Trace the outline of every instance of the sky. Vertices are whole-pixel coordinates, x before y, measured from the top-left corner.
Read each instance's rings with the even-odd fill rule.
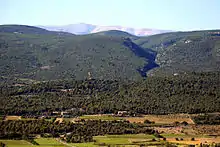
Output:
[[[0,24],[12,24],[35,25],[65,25],[79,23],[85,23],[104,26],[115,25],[138,28],[149,28],[180,31],[189,30],[214,29],[220,29],[220,21],[219,17],[220,11],[220,0],[0,0]]]

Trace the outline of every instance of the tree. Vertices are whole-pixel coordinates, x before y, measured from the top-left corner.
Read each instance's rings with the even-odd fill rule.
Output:
[[[184,120],[181,124],[185,126],[187,126],[189,124],[185,121]]]

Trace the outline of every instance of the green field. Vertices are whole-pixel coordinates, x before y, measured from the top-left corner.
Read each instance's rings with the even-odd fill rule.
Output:
[[[7,147],[25,147],[32,146],[32,144],[24,140],[0,140],[0,142],[4,143],[4,145],[5,143]]]
[[[96,145],[92,142],[88,143],[69,143],[69,145],[77,147],[99,147],[99,145]]]
[[[0,142],[4,143],[4,145],[5,143],[7,147],[31,147],[29,146],[34,147],[66,147],[66,146],[60,143],[54,139],[52,138],[38,138],[40,139],[35,139],[36,142],[40,144],[38,145],[34,145],[28,142],[29,141],[21,140],[0,140]]]
[[[157,144],[160,142],[156,141],[152,142],[152,139],[155,138],[153,135],[137,134],[131,135],[113,135],[99,136],[95,136],[94,138],[95,142],[83,143],[68,143],[69,146],[78,147],[97,147],[101,145],[112,145],[110,146],[116,145],[120,146],[124,145],[128,146],[142,144]],[[30,146],[37,147],[67,147],[53,138],[39,138],[34,140],[40,145],[33,145],[30,143],[24,140],[0,140],[0,142],[6,143],[7,147],[26,147]]]
[[[128,147],[135,146],[139,146],[140,144],[151,145],[163,144],[163,142],[159,141],[152,141],[152,139],[156,138],[153,135],[137,134],[134,134],[130,135],[113,135],[99,136],[95,136],[94,138],[95,142],[91,143],[73,143],[69,144],[78,147],[91,147],[106,146],[110,145],[111,146],[124,146]]]
[[[130,135],[112,135],[100,136],[96,136],[93,138],[95,141],[96,142],[84,143],[70,143],[70,145],[77,147],[90,147],[109,146],[128,147],[139,147],[140,145],[153,146],[159,146],[164,145],[168,143],[171,143],[181,145],[194,144],[198,144],[204,139],[209,143],[213,141],[213,137],[208,136],[196,135],[192,136],[181,134],[161,134],[168,139],[166,140],[168,141],[163,141],[162,139],[156,138],[156,137],[152,135],[138,134],[134,134]],[[175,138],[182,138],[185,140],[181,141],[176,141]],[[190,140],[193,136],[196,140],[194,141],[190,141]],[[215,141],[218,142],[219,138],[218,140],[217,137]]]
[[[41,146],[50,145],[54,146],[61,145],[62,147],[62,144],[53,138],[39,138],[34,140]]]
[[[33,145],[30,143],[24,140],[0,140],[0,142],[2,142],[8,146],[6,147],[30,147],[28,146],[37,147],[88,147],[97,147],[101,146],[105,147],[109,146],[128,147],[139,147],[140,145],[151,146],[164,145],[168,143],[169,142],[170,143],[182,145],[191,144],[198,144],[202,141],[206,140],[209,144],[210,143],[214,141],[218,142],[220,141],[220,137],[216,138],[215,138],[208,136],[202,136],[196,135],[198,136],[193,136],[178,134],[162,134],[163,136],[167,138],[166,142],[152,135],[138,134],[130,134],[128,135],[111,135],[99,136],[95,136],[92,138],[96,141],[92,142],[84,143],[67,143],[67,145],[61,143],[54,138],[39,138],[34,140],[40,145]],[[175,138],[183,138],[183,140],[176,141]],[[195,137],[195,141],[190,141],[191,137]]]

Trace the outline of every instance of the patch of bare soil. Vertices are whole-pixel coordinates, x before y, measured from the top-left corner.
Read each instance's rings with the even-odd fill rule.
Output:
[[[182,122],[184,121],[188,123],[189,124],[194,124],[193,120],[191,119],[190,115],[186,114],[175,114],[171,115],[145,115],[142,117],[124,117],[124,119],[125,119],[132,123],[142,123],[147,119],[156,123],[163,124],[173,124],[175,122]]]
[[[182,140],[178,140],[178,141],[174,138],[168,138],[167,141],[169,142],[181,144],[186,144],[191,145],[189,144],[194,145],[199,145],[200,143],[205,144],[220,143],[220,137],[213,137],[207,138],[209,137],[205,138],[207,137],[202,137],[200,138],[195,138],[194,142],[193,140],[192,142],[191,138],[185,138]]]
[[[190,126],[184,126],[168,127],[153,127],[154,130],[156,130],[161,133],[172,134],[177,134],[192,135],[197,135],[199,134],[198,131],[194,130],[192,126],[188,125]]]
[[[5,120],[20,120],[21,118],[21,116],[7,116],[6,115]]]

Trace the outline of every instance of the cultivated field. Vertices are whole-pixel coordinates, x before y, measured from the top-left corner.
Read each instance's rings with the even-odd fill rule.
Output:
[[[80,119],[91,120],[103,120],[107,121],[120,120],[127,120],[132,123],[145,123],[143,122],[147,119],[151,121],[155,122],[155,124],[173,124],[175,122],[180,122],[180,123],[185,121],[186,122],[189,124],[194,124],[193,120],[190,117],[190,115],[184,114],[166,115],[145,115],[141,117],[118,117],[113,115],[103,114],[99,114],[95,115],[85,115],[75,118],[57,118],[56,121],[58,121],[62,122],[63,120],[73,122]]]
[[[27,147],[32,146],[32,144],[24,140],[0,140],[0,142],[1,142],[5,144],[6,144],[7,147]]]
[[[142,117],[127,117],[123,118],[125,119],[132,123],[142,123],[147,119],[156,123],[157,124],[173,124],[175,122],[181,122],[185,121],[189,124],[194,124],[193,120],[191,119],[189,115],[185,114],[176,114],[174,115],[145,115]]]
[[[61,146],[60,145],[62,146],[62,143],[59,142],[53,138],[39,138],[34,140],[41,146],[59,146],[57,145]]]
[[[201,143],[205,144],[220,143],[220,136],[218,137],[209,136],[201,135],[193,135],[173,134],[160,134],[167,139],[166,140],[165,142],[163,139],[157,138],[153,135],[137,134],[134,134],[130,135],[114,135],[96,136],[93,138],[96,142],[82,143],[68,143],[60,142],[54,138],[39,138],[34,140],[40,145],[33,145],[30,143],[24,140],[0,140],[0,142],[6,143],[7,147],[30,147],[28,146],[37,147],[69,147],[100,147],[98,146],[107,147],[107,146],[114,147],[114,146],[121,147],[140,147],[140,145],[147,146],[157,146],[162,145],[162,146],[168,143],[176,144],[180,146],[191,145],[198,145]],[[196,140],[192,140],[193,137]]]
[[[123,118],[117,117],[110,115],[105,115],[101,114],[103,115],[84,115],[79,117],[80,119],[84,119],[99,120],[99,119],[102,120],[110,121],[117,120],[123,120]]]
[[[173,134],[162,134],[162,136],[166,137],[167,141],[173,143],[179,144],[183,144],[190,145],[188,144],[195,145],[199,145],[200,143],[205,144],[220,143],[220,136],[216,137],[204,135],[189,135]],[[196,139],[192,141],[192,138]]]
[[[188,145],[192,145],[207,144],[220,143],[220,125],[195,125],[190,115],[184,114],[176,114],[174,115],[145,115],[142,117],[118,117],[111,115],[86,115],[75,118],[57,118],[56,121],[67,121],[74,122],[82,119],[89,120],[103,120],[107,121],[120,120],[127,120],[133,123],[144,123],[145,119],[155,122],[155,125],[150,126],[155,130],[158,130],[165,139],[155,137],[154,135],[137,134],[129,135],[112,135],[98,136],[94,136],[94,142],[84,143],[66,143],[54,138],[38,138],[34,140],[40,145],[34,145],[27,141],[23,140],[0,140],[0,142],[4,143],[9,147],[27,147],[31,146],[36,147],[80,147],[100,147],[98,146],[107,147],[107,146],[114,147],[114,146],[121,147],[140,147],[140,145],[147,146],[155,147],[160,145],[164,146],[168,143],[176,144],[182,147]],[[172,126],[167,126],[167,124],[174,124],[174,122],[182,122],[184,121],[191,125],[181,126],[176,125]],[[18,116],[7,116],[6,119],[9,120],[17,120],[22,119]],[[160,126],[164,124],[165,128]],[[208,136],[212,134],[214,136]],[[194,138],[194,140],[191,139]]]
[[[21,118],[21,116],[7,116],[6,115],[5,120],[20,120]]]
[[[220,125],[196,125],[198,126],[194,126],[193,129],[195,130],[200,134],[207,134],[220,136]]]
[[[27,141],[23,140],[0,140],[0,142],[4,143],[5,145],[6,143],[6,147],[68,147],[57,141],[53,138],[38,138],[40,139],[35,139],[36,142],[40,144],[38,145],[34,145]]]
[[[155,138],[153,135],[137,134],[133,134],[135,135],[113,135],[99,136],[95,136],[94,138],[95,142],[93,143],[73,143],[69,145],[73,145],[77,147],[91,147],[108,146],[116,146],[123,147],[121,146],[128,147],[139,147],[141,143],[142,144],[148,145],[153,144],[153,145],[157,144],[161,144],[163,142],[153,141],[151,140]]]
[[[157,138],[152,135],[136,134],[134,135],[113,135],[99,136],[95,136],[94,138],[95,142],[91,143],[72,143],[69,145],[73,145],[77,147],[90,147],[109,146],[128,147],[139,147],[140,145],[149,146],[162,146],[168,143],[175,144],[179,146],[195,145],[199,145],[201,143],[205,144],[220,143],[220,137],[201,136],[197,135],[192,135],[192,136],[180,134],[161,134],[166,138],[166,142],[162,139]],[[190,139],[194,138],[195,140],[193,141]],[[178,137],[178,141],[177,139]]]

